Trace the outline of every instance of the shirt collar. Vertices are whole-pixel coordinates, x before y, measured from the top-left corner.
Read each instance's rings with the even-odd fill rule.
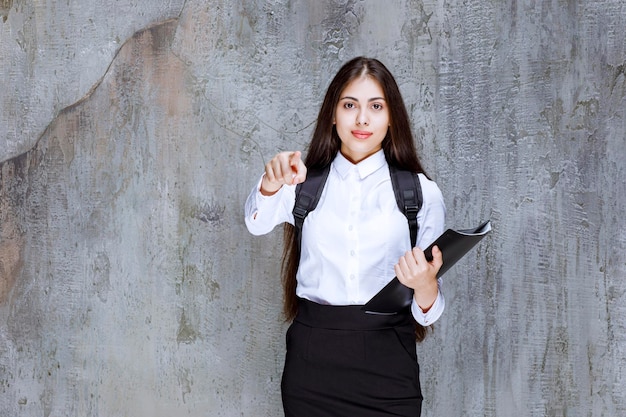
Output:
[[[386,161],[384,152],[382,149],[357,164],[354,164],[348,160],[339,151],[333,162],[333,166],[341,177],[345,179],[348,174],[352,169],[356,169],[359,174],[360,179],[363,179],[370,175],[385,165]]]

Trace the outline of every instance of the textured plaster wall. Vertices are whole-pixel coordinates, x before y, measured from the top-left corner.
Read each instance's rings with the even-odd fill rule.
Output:
[[[95,1],[71,2],[0,0],[0,335],[0,416],[281,416],[279,389],[286,325],[281,321],[279,279],[280,231],[261,237],[249,237],[242,222],[242,204],[267,159],[279,150],[304,148],[329,77],[349,58],[362,54],[379,57],[388,65],[400,83],[426,167],[445,193],[449,226],[468,227],[490,216],[494,233],[443,279],[448,308],[427,341],[418,346],[426,416],[616,416],[626,414],[626,203],[626,4],[622,1],[275,1]]]

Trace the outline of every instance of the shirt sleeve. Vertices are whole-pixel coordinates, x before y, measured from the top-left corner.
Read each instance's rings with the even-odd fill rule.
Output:
[[[412,301],[411,310],[414,317],[417,322],[423,326],[428,326],[432,324],[439,319],[443,312],[445,307],[445,299],[440,288],[437,297],[434,303],[430,309],[425,313],[424,313],[415,300]]]
[[[261,235],[266,234],[272,231],[276,225],[286,222],[293,224],[293,216],[292,212],[295,201],[295,186],[289,185],[282,186],[276,193],[271,196],[264,196],[260,191],[261,182],[263,177],[261,177],[249,194],[245,204],[245,223],[250,233],[254,235]]]
[[[423,174],[419,174],[420,183],[422,188],[422,207],[418,215],[418,220],[419,228],[417,240],[417,246],[423,249],[427,248],[434,241],[444,232],[446,210],[442,194],[439,188],[435,182],[426,178]],[[412,313],[417,322],[423,326],[427,326],[432,324],[439,319],[443,312],[445,307],[445,299],[441,290],[441,281],[439,278],[438,283],[439,290],[437,297],[434,303],[428,311],[424,313],[414,299],[411,306]]]

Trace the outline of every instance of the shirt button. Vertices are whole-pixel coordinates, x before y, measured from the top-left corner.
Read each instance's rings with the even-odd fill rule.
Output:
[[[348,228],[349,231],[352,231],[353,230],[353,226],[351,224]]]
[[[355,256],[355,251],[353,250],[351,250],[350,253],[351,256]]]
[[[355,275],[353,274],[351,274],[350,277],[351,280],[354,280],[355,279]]]

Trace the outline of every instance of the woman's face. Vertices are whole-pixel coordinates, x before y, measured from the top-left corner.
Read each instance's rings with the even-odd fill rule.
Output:
[[[344,157],[354,163],[360,162],[380,150],[382,146],[382,142],[386,135],[390,123],[386,100],[382,89],[378,82],[370,77],[364,76],[356,79],[349,83],[341,93],[335,111],[334,122],[338,134],[342,142],[340,150]]]

